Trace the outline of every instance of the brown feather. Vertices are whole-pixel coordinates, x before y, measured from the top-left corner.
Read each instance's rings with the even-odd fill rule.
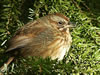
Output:
[[[58,60],[62,60],[66,52],[68,52],[71,45],[72,40],[69,30],[69,26],[67,29],[67,27],[63,29],[62,27],[67,26],[69,22],[69,19],[65,16],[59,13],[55,13],[57,14],[51,14],[40,18],[34,21],[28,23],[19,29],[11,39],[9,40],[8,45],[8,50],[5,52],[12,52],[9,54],[13,55],[14,58],[16,56],[14,55],[19,55],[24,57],[29,56],[42,56],[44,58],[48,57],[48,56],[52,58],[50,59],[54,59],[58,58]],[[61,21],[64,21],[64,23],[60,25],[57,24]],[[9,59],[8,63],[8,65],[10,61],[11,62]]]

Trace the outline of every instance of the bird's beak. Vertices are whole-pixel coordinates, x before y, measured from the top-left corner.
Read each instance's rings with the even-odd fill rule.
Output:
[[[76,27],[75,23],[70,22],[70,23],[66,25],[62,28],[58,29],[62,31],[63,30],[69,28],[75,28]]]
[[[75,28],[75,26],[71,25],[67,25],[66,28]]]
[[[75,28],[76,27],[75,23],[71,22],[69,24],[64,27],[67,28]]]

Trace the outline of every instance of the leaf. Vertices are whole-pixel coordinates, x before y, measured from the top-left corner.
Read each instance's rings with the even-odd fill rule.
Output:
[[[6,29],[1,29],[0,27],[0,32],[6,32]]]

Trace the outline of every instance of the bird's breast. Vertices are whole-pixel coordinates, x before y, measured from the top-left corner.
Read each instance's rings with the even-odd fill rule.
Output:
[[[50,56],[52,60],[53,59],[59,58],[58,59],[58,60],[62,60],[64,56],[66,53],[67,51],[68,53],[71,43],[71,36],[69,39],[68,37],[66,41],[66,38],[62,38],[56,39],[51,43],[49,44],[47,48],[49,50],[46,50],[45,53],[44,51],[42,56],[45,57]]]

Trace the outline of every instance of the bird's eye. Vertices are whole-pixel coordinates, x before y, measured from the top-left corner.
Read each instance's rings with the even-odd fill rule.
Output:
[[[60,25],[64,23],[61,21],[58,22],[59,26]]]
[[[58,24],[61,25],[65,22],[62,21],[59,21]]]

